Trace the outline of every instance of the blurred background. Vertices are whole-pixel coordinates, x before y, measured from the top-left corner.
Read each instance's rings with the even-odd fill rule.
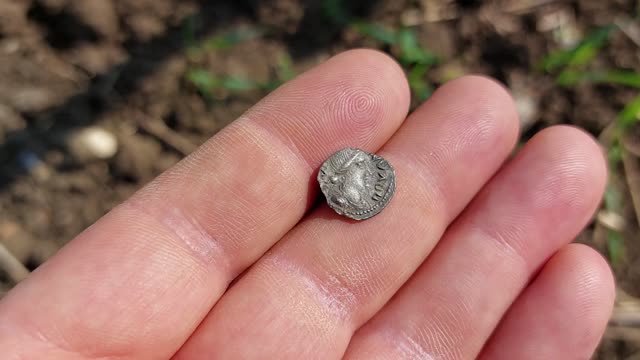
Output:
[[[493,1],[415,0],[265,0],[206,1],[202,0],[0,0],[0,269],[0,296],[57,251],[61,246],[161,172],[174,164],[276,87],[336,53],[354,47],[373,47],[393,55],[406,71],[413,94],[413,107],[429,97],[438,85],[467,73],[483,73],[497,78],[512,90],[520,113],[523,141],[548,125],[564,123],[582,127],[599,139],[607,154],[610,168],[610,182],[600,211],[576,241],[592,245],[608,259],[616,275],[619,289],[616,310],[596,359],[640,359],[640,239],[637,232],[640,207],[640,24],[638,20],[639,0],[497,0]]]

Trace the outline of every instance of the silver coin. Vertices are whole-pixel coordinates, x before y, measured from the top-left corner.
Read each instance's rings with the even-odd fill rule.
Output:
[[[395,172],[392,166],[382,157],[355,148],[346,148],[335,153],[323,163],[318,174],[318,181],[329,206],[339,214],[357,220],[362,220],[370,218],[378,214],[387,206],[395,191]]]

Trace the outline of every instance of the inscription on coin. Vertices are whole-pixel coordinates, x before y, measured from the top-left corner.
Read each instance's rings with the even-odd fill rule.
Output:
[[[362,220],[370,218],[378,214],[387,206],[395,191],[395,173],[393,167],[382,157],[354,148],[346,148],[337,152],[324,162],[318,173],[318,179],[321,189],[327,200],[329,206],[339,214],[357,220]]]

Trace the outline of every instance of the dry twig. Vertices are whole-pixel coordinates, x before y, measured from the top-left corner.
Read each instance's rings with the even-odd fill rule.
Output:
[[[627,183],[630,191],[633,205],[638,222],[640,225],[640,167],[638,164],[638,159],[634,156],[625,148],[623,148],[622,153],[622,160],[626,176]]]
[[[632,311],[626,312],[626,310],[616,309],[609,323],[615,326],[628,327],[640,328],[640,311]]]
[[[504,11],[507,12],[522,15],[534,11],[543,6],[544,6],[559,2],[556,0],[513,0],[509,1],[505,4]]]
[[[627,225],[626,221],[623,216],[615,212],[607,210],[602,210],[598,212],[598,213],[596,218],[598,222],[608,229],[620,232],[624,231]]]
[[[163,121],[155,119],[147,115],[140,111],[136,111],[136,115],[138,118],[138,124],[144,131],[156,138],[166,145],[182,154],[183,156],[187,156],[195,150],[197,146],[187,139],[167,127]]]
[[[605,148],[609,148],[611,144],[616,136],[616,128],[618,125],[616,121],[611,121],[600,133],[598,136],[599,143],[600,142]]]
[[[626,334],[633,333],[640,336],[640,299],[639,299],[628,294],[621,289],[617,289],[617,294],[616,305],[609,323],[611,327],[617,327],[619,331],[617,332]],[[627,330],[633,327],[636,331],[631,332]]]
[[[636,300],[628,300],[624,301],[617,305],[615,309],[609,323],[614,326],[631,327],[640,328],[640,303]]]
[[[633,42],[640,47],[640,26],[634,20],[629,17],[620,17],[614,21],[615,25]]]
[[[640,342],[640,329],[632,327],[616,326],[609,326],[606,331],[604,337],[607,339],[616,340],[620,340],[632,342]]]
[[[30,273],[28,269],[18,260],[14,257],[4,245],[0,243],[0,270],[7,274],[9,280],[15,284],[19,283],[27,277]]]
[[[621,138],[621,142],[624,147],[629,153],[637,158],[640,158],[640,144],[634,137],[630,136],[622,136]]]

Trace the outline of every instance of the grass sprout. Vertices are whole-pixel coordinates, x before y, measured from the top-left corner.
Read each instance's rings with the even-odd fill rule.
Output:
[[[230,76],[228,77],[220,77],[213,74],[208,70],[200,68],[195,68],[188,71],[185,77],[205,98],[209,100],[213,99],[214,92],[218,90],[225,90],[231,92],[241,92],[262,89],[266,88],[266,85],[244,78]]]
[[[614,267],[619,267],[624,261],[625,256],[626,252],[624,240],[623,236],[618,232],[613,230],[609,230],[607,234],[607,248],[608,256],[611,262]]]
[[[608,41],[610,34],[616,29],[615,25],[610,25],[595,30],[588,35],[577,45],[573,48],[554,52],[546,56],[543,60],[540,66],[544,71],[549,72],[555,71],[565,67],[581,67],[587,65],[596,57],[600,50]]]
[[[556,79],[558,84],[566,87],[574,86],[580,83],[609,84],[619,85],[636,88],[640,88],[640,74],[636,72],[627,70],[588,71],[565,70]]]
[[[636,124],[640,121],[640,94],[636,98],[626,105],[624,109],[618,114],[617,121],[619,127],[624,130]]]

